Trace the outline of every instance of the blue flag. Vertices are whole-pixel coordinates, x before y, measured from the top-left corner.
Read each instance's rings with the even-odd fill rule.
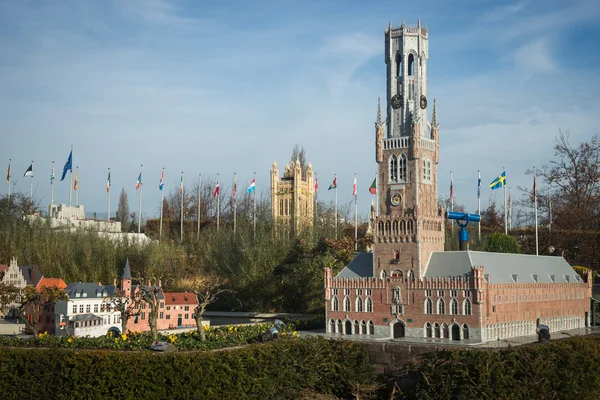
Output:
[[[67,171],[72,171],[72,149],[63,169],[63,173],[61,178],[60,181],[63,181],[66,175]]]
[[[503,173],[496,178],[495,180],[490,183],[490,188],[493,190],[500,188],[506,185],[506,174],[504,170]]]

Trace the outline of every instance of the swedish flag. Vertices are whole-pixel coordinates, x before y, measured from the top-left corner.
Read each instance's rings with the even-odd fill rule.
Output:
[[[506,185],[506,174],[504,170],[501,175],[498,176],[495,180],[490,183],[490,188],[493,190],[500,188]]]

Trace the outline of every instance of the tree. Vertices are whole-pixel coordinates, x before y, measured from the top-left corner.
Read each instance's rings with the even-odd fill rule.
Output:
[[[6,316],[8,313],[12,304],[16,301],[19,293],[19,289],[12,285],[0,282],[0,315]]]
[[[489,236],[487,243],[487,252],[506,253],[513,253],[517,254],[521,252],[516,238],[512,236],[497,232]]]
[[[105,298],[105,301],[110,304],[113,309],[120,312],[121,316],[121,332],[126,333],[127,326],[128,320],[140,314],[139,306],[139,297],[128,297],[123,291],[119,289],[112,295]]]
[[[302,172],[302,178],[305,179],[306,177],[306,171],[307,165],[306,154],[304,149],[303,146],[296,144],[293,149],[290,161],[298,161],[300,164]]]
[[[589,141],[580,143],[577,147],[570,144],[570,132],[559,130],[559,135],[555,140],[554,152],[557,160],[550,161],[550,165],[544,167],[539,173],[551,188],[553,223],[564,229],[591,230],[598,230],[600,226],[600,138],[595,134]],[[538,195],[538,199],[543,201],[547,197]]]
[[[155,278],[148,279],[148,285],[139,285],[138,290],[135,296],[137,296],[137,301],[141,302],[145,302],[149,305],[150,311],[148,317],[148,321],[153,339],[155,342],[158,338],[158,328],[157,324],[159,308],[163,291],[159,280]]]
[[[128,223],[129,213],[129,208],[127,192],[126,193],[125,188],[122,188],[119,198],[117,213],[118,213],[118,219],[122,225],[123,231],[128,231],[125,228]]]
[[[493,231],[498,231],[504,227],[504,223],[503,216],[498,213],[495,202],[491,201],[489,205],[486,209],[481,211],[481,223],[482,227],[487,228]]]
[[[20,291],[21,303],[19,309],[21,319],[23,320],[26,325],[33,333],[37,338],[37,325],[40,314],[43,310],[47,310],[58,301],[68,301],[68,295],[62,290],[55,286],[45,286],[38,290],[32,286],[27,286]]]
[[[210,275],[200,276],[198,275],[182,280],[181,285],[185,290],[193,293],[196,297],[198,304],[194,311],[194,317],[198,331],[202,340],[206,339],[205,331],[202,326],[202,322],[207,306],[215,302],[218,296],[223,293],[229,291],[226,287],[227,283],[226,281],[215,275]]]

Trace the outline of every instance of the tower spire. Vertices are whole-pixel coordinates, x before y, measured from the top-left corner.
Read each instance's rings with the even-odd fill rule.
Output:
[[[377,119],[376,123],[379,127],[382,123],[382,119],[381,108],[380,97],[378,97],[378,102]]]
[[[437,113],[436,104],[436,99],[434,98],[433,108],[432,115],[432,121],[431,123],[433,127],[438,127]]]

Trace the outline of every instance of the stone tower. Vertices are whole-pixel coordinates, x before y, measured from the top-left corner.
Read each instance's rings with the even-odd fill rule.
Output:
[[[379,206],[377,211],[374,250],[374,274],[381,277],[394,276],[422,277],[432,251],[444,251],[444,228],[442,211],[437,204],[437,165],[439,161],[439,128],[434,100],[430,123],[428,119],[427,74],[428,50],[428,30],[419,23],[415,25],[403,24],[395,29],[391,24],[385,31],[385,60],[387,67],[386,121],[382,120],[381,104],[379,104],[375,126],[376,146],[376,161],[378,165],[378,182],[377,193]]]
[[[313,170],[310,162],[303,172],[299,161],[291,161],[286,167],[282,178],[279,177],[279,172],[276,162],[273,163],[271,171],[271,187],[272,213],[273,221],[291,233],[297,233],[306,228],[313,226],[314,216],[313,188]]]

